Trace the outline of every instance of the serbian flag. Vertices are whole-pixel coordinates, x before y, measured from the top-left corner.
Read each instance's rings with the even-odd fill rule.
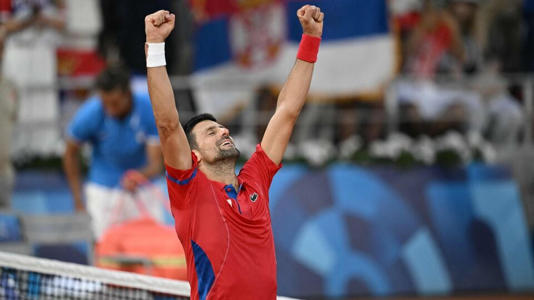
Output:
[[[295,61],[302,30],[296,14],[297,10],[304,4],[318,5],[325,14],[323,38],[316,65],[310,93],[318,95],[341,96],[374,93],[381,90],[386,83],[393,77],[396,63],[394,39],[389,29],[388,22],[387,0],[317,0],[313,1],[291,0],[189,0],[196,22],[194,41],[193,83],[196,97],[201,111],[209,112],[221,117],[247,104],[254,96],[255,89],[262,85],[280,85],[284,83]]]

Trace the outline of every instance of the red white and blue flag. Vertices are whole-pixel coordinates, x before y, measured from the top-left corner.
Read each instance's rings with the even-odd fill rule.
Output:
[[[394,39],[389,30],[387,4],[387,0],[316,0],[312,1],[292,0],[189,0],[196,20],[196,28],[194,38],[194,67],[193,80],[200,110],[210,112],[220,116],[250,101],[256,88],[263,84],[275,85],[283,83],[294,63],[302,30],[295,12],[304,4],[318,5],[325,14],[325,24],[322,43],[310,92],[316,94],[336,96],[343,95],[353,95],[378,91],[393,77],[395,66],[395,52]]]

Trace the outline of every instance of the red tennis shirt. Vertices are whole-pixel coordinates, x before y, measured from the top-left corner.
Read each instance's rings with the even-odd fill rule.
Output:
[[[269,188],[274,175],[280,169],[265,153],[258,144],[256,150],[237,175],[239,186],[237,192],[233,186],[210,180],[199,170],[197,157],[192,153],[193,168],[186,170],[178,170],[166,165],[168,189],[172,213],[175,220],[175,229],[185,251],[187,264],[188,280],[191,286],[191,299],[276,299],[276,261],[268,198]]]

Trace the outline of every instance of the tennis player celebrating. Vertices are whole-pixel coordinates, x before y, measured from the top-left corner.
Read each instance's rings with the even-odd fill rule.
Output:
[[[173,93],[165,65],[164,42],[174,28],[175,16],[167,11],[159,11],[145,18],[148,86],[167,171],[167,182],[176,231],[186,253],[188,277],[191,287],[191,299],[276,299],[276,258],[269,209],[268,191],[273,177],[281,166],[281,161],[296,121],[304,104],[309,88],[322,34],[324,15],[317,6],[305,5],[296,12],[303,30],[297,59],[278,97],[277,107],[255,152],[236,176],[235,167],[239,153],[227,129],[216,121],[212,115],[204,114],[194,117],[181,127]]]

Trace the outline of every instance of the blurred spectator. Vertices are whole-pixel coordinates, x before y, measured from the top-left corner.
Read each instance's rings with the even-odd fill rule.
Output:
[[[481,130],[483,119],[483,108],[478,94],[469,90],[461,85],[439,85],[430,81],[413,81],[407,80],[397,82],[396,89],[399,98],[401,129],[411,136],[427,135],[432,136],[440,135],[452,130],[462,133],[468,130]]]
[[[522,59],[521,54],[523,36],[521,12],[522,6],[521,0],[490,0],[484,2],[481,12],[482,35],[481,39],[484,47],[484,58],[486,62],[498,63],[499,71],[505,73],[512,73],[522,71],[521,61]]]
[[[20,106],[18,116],[18,124],[13,142],[15,150],[19,155],[24,152],[47,154],[57,154],[60,135],[57,126],[57,120],[59,115],[58,102],[58,94],[56,90],[57,75],[56,66],[56,46],[60,40],[59,32],[63,31],[65,27],[64,5],[63,1],[41,0],[13,0],[12,5],[12,15],[2,25],[0,32],[0,37],[6,40],[2,71],[5,77],[13,81],[17,86],[20,97]]]
[[[431,137],[444,135],[448,132],[451,131],[457,132],[463,134],[467,133],[469,127],[468,110],[463,102],[465,99],[458,96],[457,98],[453,98],[451,102],[445,109],[437,118],[429,128],[430,130],[429,134]]]
[[[401,47],[400,60],[401,58],[401,65],[406,65],[407,49],[407,41],[411,33],[420,21],[421,18],[422,0],[389,0],[389,6],[392,16],[394,29],[398,35]]]
[[[485,111],[485,119],[483,125],[484,136],[491,142],[499,146],[514,145],[518,143],[524,120],[521,104],[509,92],[506,81],[495,72],[486,72],[477,79],[474,86],[479,90],[482,97],[483,106]]]
[[[410,30],[414,28],[420,19],[420,11],[422,8],[422,0],[389,0],[389,7],[390,11],[394,17],[396,24],[403,30]]]
[[[459,30],[464,50],[464,56],[462,69],[464,73],[471,74],[479,70],[482,60],[482,51],[480,47],[480,42],[478,24],[479,1],[480,0],[449,0],[449,12],[458,25]]]
[[[442,6],[435,4],[436,1],[425,0],[422,8],[420,20],[408,37],[406,48],[406,63],[405,67],[409,73],[421,78],[433,78],[437,73],[459,75],[465,58],[465,51],[463,46],[460,32],[456,21],[444,10]]]
[[[64,167],[75,202],[76,210],[83,211],[79,157],[82,144],[87,143],[92,146],[92,152],[88,180],[84,190],[87,209],[93,220],[92,224],[95,237],[99,238],[104,231],[119,216],[115,215],[118,205],[124,205],[120,218],[134,218],[139,212],[134,202],[140,200],[154,218],[158,219],[162,218],[161,203],[151,197],[147,197],[147,192],[140,184],[143,178],[152,178],[161,174],[162,168],[161,149],[148,94],[136,94],[131,92],[129,73],[120,67],[110,67],[102,72],[97,79],[98,96],[89,99],[78,111],[68,127],[68,138],[64,158]],[[123,189],[129,192],[124,194]]]
[[[455,100],[451,103],[433,120],[423,119],[418,111],[416,106],[411,103],[405,103],[401,104],[400,109],[401,120],[399,130],[412,138],[417,138],[422,136],[435,137],[441,136],[451,131],[463,134],[466,133],[469,128],[468,112],[465,106],[461,104],[462,99],[453,99]]]
[[[14,179],[14,170],[11,163],[10,156],[12,133],[13,126],[16,120],[17,100],[17,96],[15,86],[8,80],[4,76],[0,75],[0,209],[11,209],[11,195]],[[3,48],[3,44],[0,40],[0,63],[2,60]]]
[[[172,3],[176,1],[166,0],[154,0],[150,1],[140,0],[100,0],[103,22],[103,26],[99,38],[99,47],[100,51],[109,62],[113,63],[122,62],[135,74],[146,74],[146,66],[144,50],[145,37],[144,22],[145,16],[159,10],[172,10]],[[173,66],[176,52],[173,46],[173,37],[166,41],[166,60],[169,67]],[[113,57],[118,53],[120,57]],[[181,23],[178,19],[177,26]]]
[[[326,120],[337,120],[334,134],[336,143],[340,148],[346,141],[351,141],[356,138],[365,145],[369,145],[374,141],[383,137],[385,132],[385,127],[386,121],[384,118],[384,103],[383,99],[368,99],[357,97],[348,97],[339,99],[334,106],[335,111],[333,117],[329,115],[325,116]]]

